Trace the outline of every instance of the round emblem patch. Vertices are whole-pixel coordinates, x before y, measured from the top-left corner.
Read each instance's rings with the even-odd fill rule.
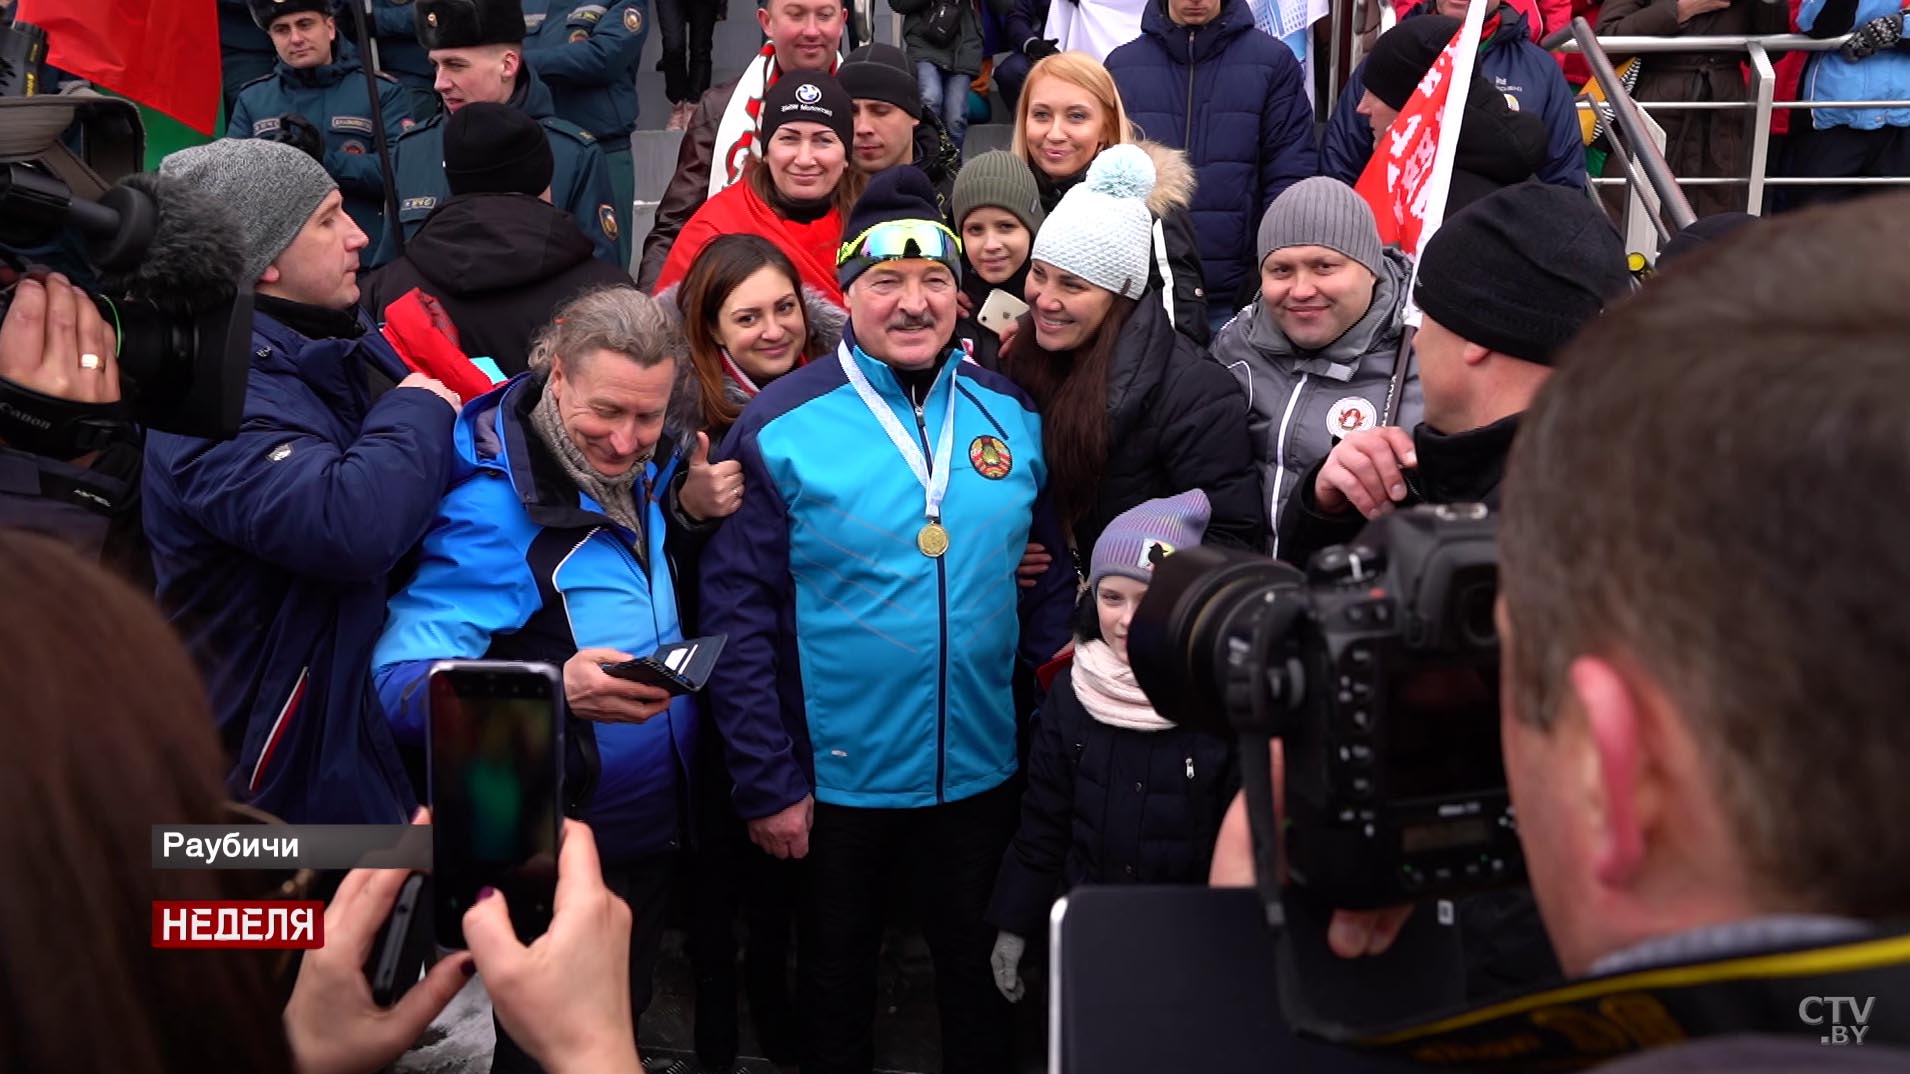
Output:
[[[619,237],[620,229],[613,208],[607,204],[599,206],[598,218],[604,233],[613,240]]]
[[[821,95],[820,87],[812,83],[806,83],[797,87],[795,93],[796,100],[800,103],[806,105],[813,105],[819,102]]]
[[[361,143],[355,140],[347,140],[342,147],[344,153],[351,155],[364,155],[367,151],[365,146]]]
[[[1360,396],[1348,396],[1334,402],[1328,412],[1328,432],[1336,440],[1354,432],[1375,426],[1378,412],[1371,402]]]
[[[969,458],[974,469],[983,477],[992,480],[999,480],[1007,476],[1012,470],[1013,461],[1011,452],[1003,441],[993,436],[979,436],[972,441],[969,450]]]
[[[1520,111],[1520,104],[1518,98],[1508,92],[1503,95],[1510,110],[1514,112]]]
[[[589,37],[589,31],[584,29],[575,29],[568,35],[568,43],[575,43],[587,41]]]
[[[630,8],[625,11],[623,18],[623,24],[626,30],[632,33],[640,32],[643,25],[643,17],[641,11],[635,8]]]

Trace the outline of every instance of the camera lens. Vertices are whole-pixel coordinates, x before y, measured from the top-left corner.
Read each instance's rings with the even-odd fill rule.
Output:
[[[1128,651],[1138,682],[1158,713],[1182,725],[1224,734],[1233,732],[1236,720],[1246,714],[1229,712],[1224,684],[1229,678],[1230,661],[1248,647],[1276,592],[1296,592],[1303,578],[1294,567],[1237,550],[1202,546],[1179,551],[1160,562],[1129,630]]]

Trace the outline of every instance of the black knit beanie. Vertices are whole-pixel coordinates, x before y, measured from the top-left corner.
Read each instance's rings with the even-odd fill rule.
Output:
[[[1536,364],[1549,365],[1555,353],[1610,302],[1626,293],[1630,280],[1624,246],[1605,214],[1580,191],[1533,180],[1495,191],[1448,218],[1426,244],[1421,256],[1414,299],[1426,315],[1467,341]]]
[[[851,100],[836,79],[826,74],[808,71],[791,71],[783,74],[764,95],[759,116],[762,144],[767,146],[779,127],[790,122],[811,122],[827,126],[836,133],[846,149],[853,144],[853,113]]]
[[[844,91],[854,100],[874,100],[892,104],[913,116],[921,114],[923,102],[916,74],[905,53],[896,46],[878,42],[864,45],[852,51],[838,67],[836,76]]]
[[[1363,78],[1363,86],[1389,107],[1396,110],[1403,109],[1415,88],[1463,24],[1458,19],[1435,14],[1425,14],[1405,19],[1377,39],[1366,60]]]
[[[472,193],[513,193],[539,195],[551,185],[555,160],[542,126],[527,113],[508,105],[475,101],[454,112],[444,124],[443,145],[445,179],[453,195]]]
[[[921,170],[911,165],[898,165],[873,174],[845,224],[843,238],[844,244],[857,243],[870,228],[885,222],[906,220],[943,224],[943,218],[937,206],[934,188]],[[838,284],[845,291],[860,274],[881,259],[862,256],[862,250],[844,250],[849,255],[838,260]],[[961,253],[956,249],[946,258],[938,252],[922,251],[922,257],[943,261],[960,281],[961,275]]]

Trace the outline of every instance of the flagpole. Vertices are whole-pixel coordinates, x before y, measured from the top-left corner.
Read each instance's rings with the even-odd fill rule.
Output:
[[[400,211],[394,172],[379,96],[378,75],[378,57],[374,40],[369,30],[366,14],[372,0],[353,0],[350,4],[357,38],[363,51],[363,67],[372,122],[374,147],[384,181],[385,227],[392,237],[398,256],[404,253],[405,239],[399,217]]]

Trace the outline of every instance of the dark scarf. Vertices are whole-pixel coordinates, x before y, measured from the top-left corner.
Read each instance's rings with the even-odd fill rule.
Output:
[[[828,214],[834,206],[833,196],[809,200],[797,200],[786,197],[775,185],[773,179],[768,183],[770,208],[779,216],[800,224],[813,223]]]
[[[555,398],[546,381],[541,397],[530,415],[530,424],[565,473],[578,489],[598,503],[607,517],[636,534],[634,546],[640,561],[647,565],[647,548],[641,516],[637,508],[635,486],[649,460],[641,459],[626,474],[614,476],[605,475],[595,470],[564,429]]]
[[[1518,413],[1488,425],[1456,434],[1444,434],[1422,422],[1412,433],[1418,460],[1417,469],[1408,472],[1409,483],[1422,501],[1437,504],[1480,502],[1496,506],[1508,455],[1518,424]]]
[[[363,335],[364,329],[355,306],[339,310],[301,303],[261,293],[254,295],[254,310],[271,317],[309,339],[325,339],[334,338],[357,339]]]
[[[1086,170],[1061,179],[1052,179],[1038,167],[1031,164],[1030,169],[1037,183],[1040,200],[1045,212],[1052,212],[1066,192],[1076,186],[1085,178]]]

